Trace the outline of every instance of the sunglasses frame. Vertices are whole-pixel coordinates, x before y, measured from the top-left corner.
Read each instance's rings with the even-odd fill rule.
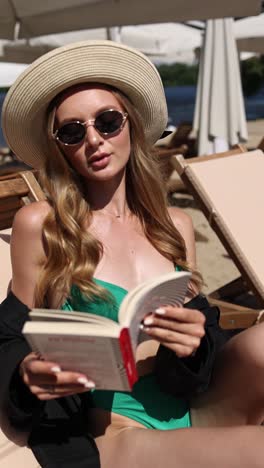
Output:
[[[58,136],[58,132],[65,126],[71,124],[78,124],[87,129],[89,126],[93,126],[99,134],[105,136],[109,135],[113,135],[121,131],[123,128],[127,119],[128,115],[128,113],[122,111],[117,109],[109,108],[111,109],[106,109],[101,112],[97,115],[95,119],[90,119],[84,122],[77,120],[70,121],[65,123],[52,134],[52,138],[57,141],[61,144],[65,146],[74,146],[78,145],[83,142],[84,138],[85,138],[86,132],[85,132],[83,137],[79,142],[75,143],[63,143]],[[96,128],[95,123],[97,118],[102,114],[106,113],[107,112],[116,112],[122,115],[122,120],[121,124],[119,128],[112,132],[102,132],[98,129]]]

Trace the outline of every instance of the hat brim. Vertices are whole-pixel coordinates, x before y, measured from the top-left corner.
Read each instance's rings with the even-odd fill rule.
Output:
[[[94,82],[107,84],[115,87],[123,92],[128,97],[138,110],[142,118],[147,141],[152,145],[160,138],[167,124],[167,106],[163,86],[157,70],[147,57],[134,49],[111,41],[85,41],[58,48],[42,56],[24,71],[12,86],[5,99],[2,112],[2,126],[6,142],[15,154],[27,164],[35,168],[40,168],[45,160],[49,155],[49,145],[47,127],[47,109],[52,99],[62,91],[76,84]]]

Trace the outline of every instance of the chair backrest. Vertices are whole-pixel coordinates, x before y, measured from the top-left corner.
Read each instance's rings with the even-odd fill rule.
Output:
[[[33,172],[28,171],[25,172],[4,176],[0,178],[0,303],[6,297],[11,277],[10,246],[11,230],[13,219],[19,208],[34,201],[38,201],[46,198]]]
[[[190,122],[183,122],[181,123],[180,123],[176,130],[172,135],[168,146],[169,148],[182,146],[180,145],[185,144],[186,144],[189,136],[192,131],[192,123]]]
[[[264,151],[264,136],[259,143],[257,149],[259,149],[263,151]]]
[[[253,151],[235,154],[225,153],[202,158],[198,157],[190,163],[181,156],[173,156],[173,163],[184,183],[189,190],[200,203],[202,210],[220,239],[250,288],[255,294],[263,307],[264,301],[264,261],[262,256],[264,233],[264,224],[262,220],[264,201],[264,186],[263,182],[264,172],[264,155],[261,150]]]

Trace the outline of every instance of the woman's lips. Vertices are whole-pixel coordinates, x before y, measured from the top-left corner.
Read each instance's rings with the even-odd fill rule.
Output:
[[[89,166],[93,168],[94,169],[101,169],[107,166],[111,155],[107,153],[104,153],[96,156],[92,156],[88,162]]]

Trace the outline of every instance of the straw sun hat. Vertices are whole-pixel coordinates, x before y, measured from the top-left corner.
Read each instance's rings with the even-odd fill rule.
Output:
[[[16,155],[26,163],[36,168],[40,168],[43,164],[45,158],[49,156],[49,143],[47,128],[47,108],[52,99],[63,90],[75,84],[92,82],[103,83],[113,86],[122,91],[132,102],[138,110],[142,118],[147,139],[152,144],[157,141],[165,129],[167,122],[167,107],[162,83],[159,75],[153,64],[142,54],[136,50],[120,44],[109,41],[85,41],[58,48],[40,57],[21,74],[9,90],[4,102],[2,114],[2,126],[5,138],[8,145]]]

